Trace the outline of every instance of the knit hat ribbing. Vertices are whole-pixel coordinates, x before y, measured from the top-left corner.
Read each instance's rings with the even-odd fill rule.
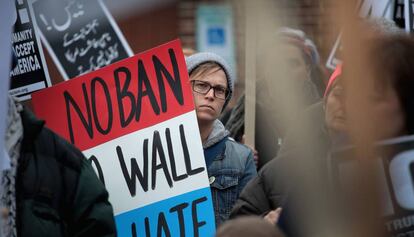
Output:
[[[329,80],[325,90],[324,97],[326,98],[332,88],[332,87],[334,83],[339,77],[342,73],[342,64],[338,64],[336,67],[335,71],[332,74]]]
[[[211,62],[217,63],[223,70],[225,72],[228,86],[229,93],[224,105],[223,110],[229,102],[232,96],[234,88],[234,75],[228,63],[220,56],[214,53],[208,52],[201,52],[192,55],[188,57],[186,57],[186,63],[189,76],[190,75],[192,71],[198,67],[200,65],[204,63]]]

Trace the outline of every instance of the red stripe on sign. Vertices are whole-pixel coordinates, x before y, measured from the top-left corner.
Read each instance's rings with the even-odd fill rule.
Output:
[[[68,140],[80,149],[85,150],[127,134],[156,124],[190,111],[194,109],[193,100],[184,57],[179,39],[168,43],[103,68],[49,88],[40,91],[32,95],[32,99],[34,110],[37,116],[45,120],[48,127]]]

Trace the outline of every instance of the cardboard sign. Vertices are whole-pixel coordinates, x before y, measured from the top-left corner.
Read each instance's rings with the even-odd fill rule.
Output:
[[[132,56],[132,52],[130,48],[112,17],[101,0],[39,0],[33,3],[33,7],[37,24],[42,36],[42,39],[56,64],[64,79],[67,80],[103,67],[119,60]]]
[[[177,40],[113,64],[96,71],[44,90],[33,95],[34,110],[39,117],[46,120],[46,125],[82,150],[86,157],[89,158],[110,194],[110,200],[114,208],[117,227],[119,236],[211,236],[215,230],[214,215],[211,196],[202,147],[186,65],[179,41]]]
[[[13,68],[11,68],[10,74],[11,84],[9,93],[20,100],[30,99],[30,94],[35,91],[45,88],[51,85],[47,68],[39,38],[34,26],[34,20],[31,7],[26,0],[16,0],[15,4],[16,8],[16,16],[14,26],[14,31],[12,34],[12,49],[16,58],[15,64]]]
[[[394,139],[379,143],[378,150],[387,149],[387,155],[391,149],[393,155],[379,157],[375,169],[378,173],[378,179],[382,204],[381,210],[383,215],[385,228],[388,232],[388,236],[411,236],[414,232],[414,152],[414,136],[407,136]],[[360,183],[358,173],[359,162],[348,154],[354,150],[350,148],[339,152],[333,155],[332,159],[334,179],[338,187],[347,190],[348,187],[355,188],[355,184]]]
[[[358,6],[356,8],[362,18],[375,18],[382,17],[390,19],[393,19],[392,9],[393,5],[392,6],[393,0],[360,0]],[[338,64],[342,63],[341,57],[340,55],[342,46],[341,45],[341,32],[335,42],[333,48],[330,53],[326,65],[327,68],[334,70]],[[398,14],[398,12],[394,12],[394,14]]]

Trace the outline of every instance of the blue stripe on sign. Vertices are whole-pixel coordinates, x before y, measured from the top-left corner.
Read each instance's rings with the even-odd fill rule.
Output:
[[[145,237],[168,236],[193,236],[208,237],[212,237],[215,232],[215,225],[214,214],[210,189],[211,188],[207,187],[167,199],[139,208],[120,214],[115,217],[118,234],[121,237]],[[185,231],[185,235],[181,235],[181,231]],[[157,232],[162,232],[159,236]]]

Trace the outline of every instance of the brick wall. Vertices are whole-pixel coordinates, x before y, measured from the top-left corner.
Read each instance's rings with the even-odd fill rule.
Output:
[[[331,21],[333,14],[332,10],[336,0],[274,0],[278,5],[280,15],[278,19],[285,25],[293,28],[297,28],[302,30],[314,41],[317,46],[321,56],[321,63],[324,65],[339,31]],[[244,10],[240,0],[180,0],[178,3],[178,33],[182,41],[184,47],[195,49],[196,45],[195,32],[196,34],[195,19],[195,12],[199,3],[231,3],[233,6],[233,11],[235,18],[234,32],[236,40],[236,53],[238,68],[240,69],[245,67],[244,60],[244,23],[243,18]],[[238,70],[238,82],[236,85],[236,91],[235,98],[238,98],[239,92],[244,91],[244,70]]]

